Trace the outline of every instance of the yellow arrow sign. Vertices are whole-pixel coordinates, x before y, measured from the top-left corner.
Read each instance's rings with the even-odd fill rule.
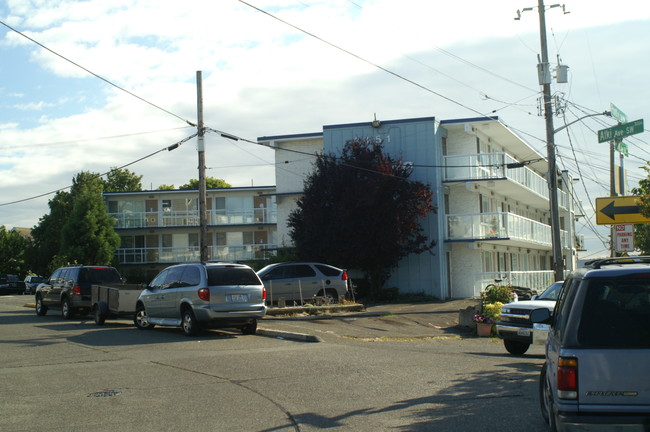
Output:
[[[640,212],[640,201],[638,196],[622,196],[620,197],[614,197],[596,198],[596,223],[600,225],[625,224],[631,224],[650,223],[650,218],[642,215]]]

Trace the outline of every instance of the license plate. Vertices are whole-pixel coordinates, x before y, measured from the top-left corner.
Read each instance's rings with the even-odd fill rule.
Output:
[[[227,297],[227,301],[232,302],[242,303],[243,302],[248,302],[248,295],[244,294],[233,294],[228,296]]]
[[[518,329],[517,331],[517,335],[520,336],[529,336],[530,334],[530,329]]]

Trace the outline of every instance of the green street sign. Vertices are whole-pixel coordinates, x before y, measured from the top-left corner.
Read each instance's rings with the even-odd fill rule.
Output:
[[[612,103],[610,103],[610,110],[612,117],[619,121],[621,123],[627,123],[628,119],[627,115],[623,112],[616,106]]]
[[[621,140],[617,139],[616,141],[615,139],[615,150],[622,154],[626,157],[629,157],[629,152],[627,144],[625,143]]]
[[[598,142],[601,143],[611,141],[632,135],[642,133],[644,130],[644,125],[643,118],[635,121],[619,125],[598,131]]]

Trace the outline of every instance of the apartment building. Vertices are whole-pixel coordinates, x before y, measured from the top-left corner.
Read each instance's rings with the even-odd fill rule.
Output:
[[[275,149],[276,169],[277,238],[280,245],[289,246],[291,242],[286,221],[302,192],[303,179],[311,171],[314,159],[305,155],[320,152],[339,154],[347,141],[354,138],[370,138],[382,141],[386,152],[414,164],[412,179],[428,184],[433,192],[438,212],[430,214],[422,223],[426,235],[437,242],[432,254],[412,255],[402,260],[387,283],[403,292],[423,293],[444,299],[475,297],[490,283],[510,283],[515,286],[543,289],[553,281],[549,194],[546,178],[547,166],[546,158],[495,117],[444,120],[429,117],[324,126],[321,132],[301,134],[259,137],[258,142]],[[572,198],[572,179],[568,172],[562,172],[558,181],[559,211],[561,223],[562,249],[567,272],[575,268],[577,246],[581,241],[574,228],[576,214]]]
[[[160,269],[172,264],[200,260],[198,190],[155,190],[130,192],[110,192],[104,193],[108,211],[116,220],[115,231],[120,235],[121,244],[116,253],[120,265],[124,267],[138,267],[153,275]],[[275,252],[277,217],[274,186],[262,187],[209,188],[206,193],[208,244],[208,256],[210,261],[243,261],[264,259]]]

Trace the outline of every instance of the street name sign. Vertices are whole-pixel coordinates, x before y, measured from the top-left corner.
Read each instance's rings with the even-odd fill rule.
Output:
[[[618,197],[612,197],[596,198],[596,223],[600,225],[631,224],[650,223],[650,218],[643,216],[640,212],[640,201],[638,196],[620,196]]]
[[[626,114],[620,110],[617,106],[612,103],[610,103],[610,110],[612,117],[619,121],[621,123],[626,123],[628,122],[628,118]]]
[[[617,224],[614,229],[615,235],[615,248],[616,252],[634,252],[634,225],[630,224]]]
[[[644,131],[644,123],[643,119],[639,119],[632,122],[622,124],[612,127],[598,131],[598,142],[601,143],[618,139],[628,136],[641,133]]]

